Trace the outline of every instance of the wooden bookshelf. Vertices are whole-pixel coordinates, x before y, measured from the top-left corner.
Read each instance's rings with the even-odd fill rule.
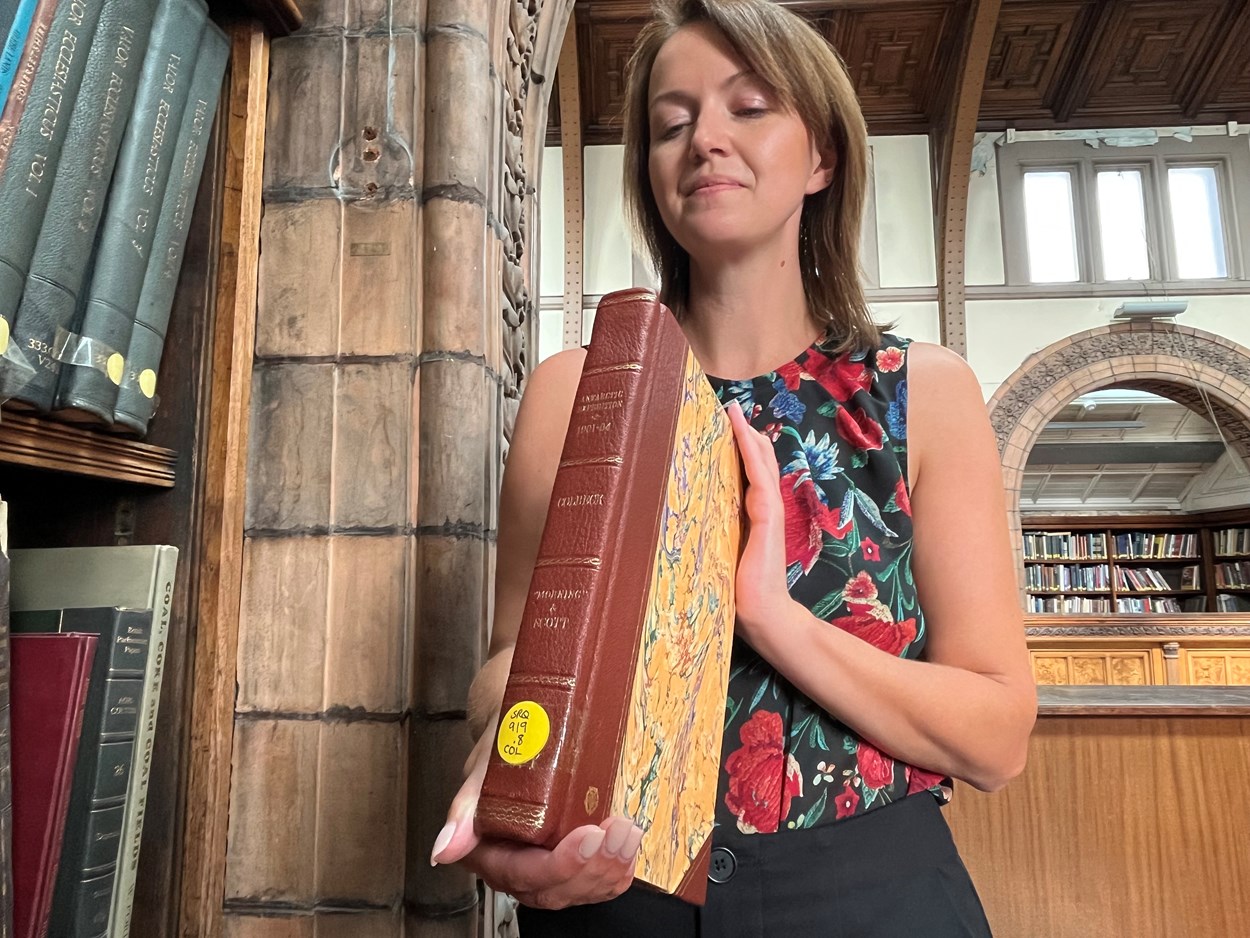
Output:
[[[161,488],[171,488],[175,485],[177,453],[168,448],[47,420],[31,414],[6,410],[0,413],[0,462],[57,472]]]
[[[233,726],[234,675],[241,582],[245,489],[270,39],[299,27],[300,9],[290,0],[209,0],[211,16],[230,36],[231,54],[193,213],[161,367],[161,403],[147,439],[141,441],[16,410],[0,412],[0,493],[8,504],[10,548],[117,545],[170,543],[180,549],[155,747],[153,753],[131,935],[153,938],[220,935]]]
[[[1250,595],[1250,578],[1235,586],[1216,586],[1217,565],[1245,562],[1246,556],[1216,553],[1215,546],[1219,531],[1250,528],[1250,508],[1233,511],[1188,516],[1036,517],[1023,519],[1025,583],[1029,614],[1049,617],[1083,615],[1190,615],[1219,612],[1218,595]],[[1202,610],[1121,610],[1121,600],[1155,599],[1203,599]],[[1104,608],[1066,611],[1045,611],[1035,603],[1067,598],[1105,601]],[[1198,582],[1194,588],[1184,585],[1185,570],[1196,567]],[[1066,577],[1069,584],[1049,585]],[[1091,589],[1090,579],[1099,580]]]

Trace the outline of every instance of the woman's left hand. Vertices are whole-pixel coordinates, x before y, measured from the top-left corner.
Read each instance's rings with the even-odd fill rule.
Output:
[[[785,555],[785,513],[779,483],[780,475],[771,439],[750,426],[736,400],[727,409],[746,473],[744,504],[748,520],[746,543],[740,559],[736,579],[736,610],[738,631],[747,639],[782,618],[793,603],[786,584]]]

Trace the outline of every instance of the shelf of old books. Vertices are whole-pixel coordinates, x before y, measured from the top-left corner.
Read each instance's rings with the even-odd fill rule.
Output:
[[[1250,609],[1250,528],[1221,525],[1215,519],[1174,517],[1117,519],[1026,519],[1023,534],[1026,609],[1031,614],[1066,615],[1237,613]]]

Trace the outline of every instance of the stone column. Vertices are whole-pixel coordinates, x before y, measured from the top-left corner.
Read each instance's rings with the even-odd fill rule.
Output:
[[[410,704],[416,532],[416,384],[420,346],[421,241],[419,192],[424,71],[423,4],[378,0],[302,0],[307,26],[272,48],[241,617],[224,914],[229,938],[396,938],[403,933],[407,723]]]
[[[546,115],[548,62],[554,67],[571,0],[324,0],[303,0],[306,28],[273,44],[238,676],[224,933],[232,938],[386,938],[477,934],[476,882],[460,868],[431,868],[427,859],[470,746],[465,720],[466,690],[481,661],[491,614],[497,496],[503,457],[525,370],[533,260],[528,251],[535,192],[526,166],[538,163]]]

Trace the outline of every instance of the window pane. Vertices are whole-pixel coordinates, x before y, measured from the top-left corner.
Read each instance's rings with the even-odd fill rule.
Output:
[[[1145,218],[1142,171],[1138,170],[1120,170],[1116,171],[1102,171],[1097,174],[1097,183],[1103,271],[1103,279],[1110,281],[1149,279],[1150,270]]]
[[[1176,273],[1180,279],[1224,278],[1228,276],[1216,171],[1214,167],[1170,167],[1168,171],[1169,194],[1178,268]]]
[[[1024,194],[1029,275],[1030,282],[1074,282],[1080,279],[1074,221],[1071,174],[1066,171],[1039,171],[1024,173]]]

